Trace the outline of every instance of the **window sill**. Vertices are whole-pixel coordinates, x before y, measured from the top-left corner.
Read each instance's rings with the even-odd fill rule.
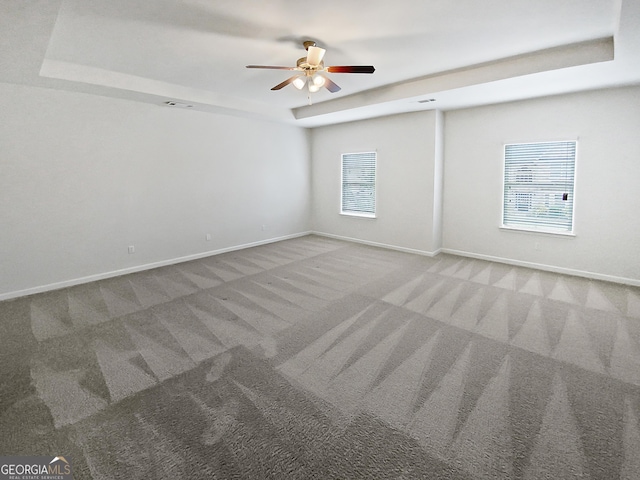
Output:
[[[499,228],[502,230],[517,232],[532,234],[539,234],[548,235],[561,236],[573,238],[576,237],[574,232],[561,231],[545,230],[532,228],[520,227],[509,226],[501,225]]]
[[[354,217],[375,219],[376,218],[375,214],[366,213],[350,212],[340,212],[340,215]]]

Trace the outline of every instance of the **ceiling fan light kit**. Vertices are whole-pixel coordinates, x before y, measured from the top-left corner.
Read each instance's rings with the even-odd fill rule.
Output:
[[[342,89],[338,85],[320,72],[333,73],[357,73],[372,74],[376,69],[372,66],[333,66],[325,67],[323,60],[326,50],[316,46],[315,42],[311,41],[305,41],[303,45],[307,51],[307,56],[298,59],[295,67],[259,65],[247,65],[246,68],[270,69],[290,70],[301,72],[274,86],[271,90],[279,90],[291,83],[297,89],[302,90],[306,84],[309,93],[314,93],[318,91],[323,87],[327,88],[332,94]],[[309,97],[309,103],[311,103],[310,96]]]
[[[294,87],[300,90],[305,86],[306,82],[306,78],[301,76],[298,76],[293,80],[292,84],[293,82]]]
[[[316,74],[313,78],[313,82],[316,86],[320,87],[324,86],[325,82],[325,77],[319,74]]]
[[[320,87],[312,82],[309,82],[308,85],[308,89],[310,93],[314,93],[320,90]]]

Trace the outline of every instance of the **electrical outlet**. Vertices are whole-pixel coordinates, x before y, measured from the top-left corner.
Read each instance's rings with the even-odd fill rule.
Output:
[[[265,224],[263,224],[261,228],[263,230],[261,231],[266,231],[267,229],[267,225]]]
[[[208,232],[205,236],[205,240],[208,241],[210,241],[212,238],[211,234],[209,233]]]
[[[535,242],[534,247],[535,250],[540,250],[540,246],[539,242]]]
[[[128,253],[130,254],[134,254],[135,252],[135,246],[131,245],[129,246],[128,247]]]

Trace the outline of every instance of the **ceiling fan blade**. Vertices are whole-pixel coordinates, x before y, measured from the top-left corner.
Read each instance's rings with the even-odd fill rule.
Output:
[[[246,68],[265,69],[269,69],[290,70],[297,70],[300,68],[296,67],[278,66],[258,65],[247,65]]]
[[[297,77],[298,79],[298,75],[295,75],[289,78],[277,85],[270,89],[273,90],[279,90],[293,82]]]
[[[341,90],[341,88],[337,84],[327,77],[323,77],[325,78],[324,85],[324,87],[328,89],[331,93],[335,93]]]
[[[326,71],[332,73],[357,73],[372,74],[375,70],[374,66],[331,66],[326,68]]]
[[[316,66],[320,64],[325,54],[326,50],[319,47],[313,46],[308,46],[307,62],[309,65]]]

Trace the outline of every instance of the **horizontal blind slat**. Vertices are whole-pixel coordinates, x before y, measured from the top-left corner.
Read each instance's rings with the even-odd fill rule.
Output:
[[[519,226],[554,230],[571,231],[573,223],[573,194],[575,178],[575,163],[576,141],[566,142],[543,142],[532,144],[505,144],[505,157],[503,207],[503,225],[508,226]]]
[[[364,152],[360,153],[351,153],[342,155],[342,180],[341,211],[349,213],[375,214],[376,152]]]

